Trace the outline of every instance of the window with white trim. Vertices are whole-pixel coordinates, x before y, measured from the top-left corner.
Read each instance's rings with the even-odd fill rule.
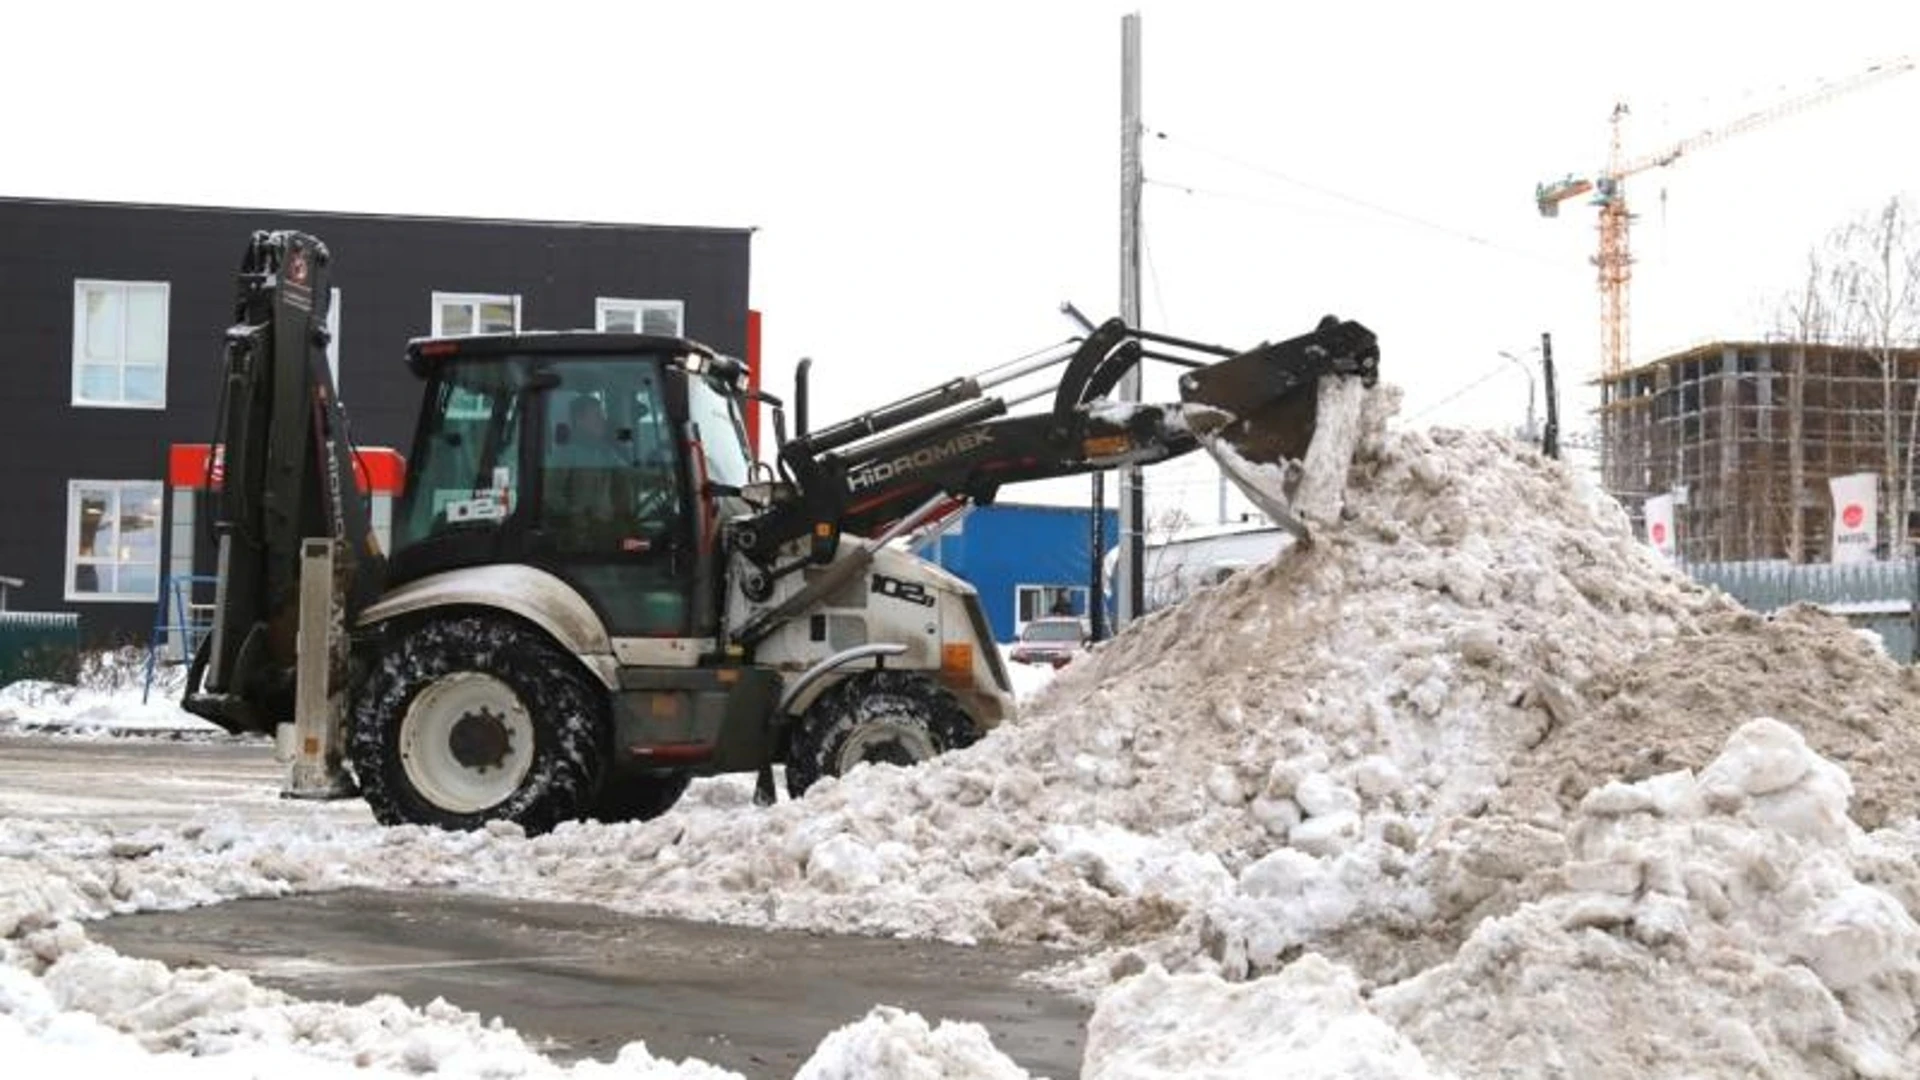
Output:
[[[603,332],[641,333],[674,337],[683,336],[684,320],[684,300],[644,300],[601,297],[596,299],[596,329]]]
[[[159,481],[73,480],[69,484],[66,557],[65,598],[69,601],[155,601],[159,592],[163,487]]]
[[[1041,585],[1016,585],[1016,620],[1019,627],[1037,618],[1079,615],[1087,614],[1088,588],[1080,586]]]
[[[79,279],[74,286],[72,405],[98,407],[165,408],[170,287],[168,283]]]
[[[517,332],[520,324],[520,297],[516,295],[434,292],[433,297],[432,336],[437,337]]]

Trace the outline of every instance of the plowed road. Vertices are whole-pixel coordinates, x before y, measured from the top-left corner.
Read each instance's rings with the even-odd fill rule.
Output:
[[[590,905],[520,902],[464,893],[347,891],[116,918],[89,926],[92,937],[124,953],[184,965],[222,966],[307,999],[357,1002],[384,992],[421,1006],[438,997],[487,1017],[498,1016],[558,1059],[607,1058],[623,1043],[642,1038],[657,1057],[698,1057],[754,1077],[789,1077],[828,1033],[882,1003],[986,1026],[1000,1049],[1038,1076],[1077,1076],[1087,1008],[1075,1000],[1034,987],[1020,977],[1059,958],[1032,950],[772,932],[629,916]],[[296,809],[274,798],[282,773],[263,742],[94,739],[0,735],[0,814],[165,825],[222,805],[250,820],[273,820]],[[371,820],[358,802],[330,807],[346,820]]]

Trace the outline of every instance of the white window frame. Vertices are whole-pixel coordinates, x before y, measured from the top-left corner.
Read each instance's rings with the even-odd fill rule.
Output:
[[[71,405],[77,407],[164,410],[166,406],[169,360],[170,316],[170,282],[157,281],[79,278],[74,281],[73,327],[72,332]],[[159,372],[159,395],[155,401],[130,401],[125,398],[126,334],[125,303],[123,299],[121,335],[115,364],[120,373],[122,396],[117,399],[99,399],[86,397],[83,393],[82,367],[87,364],[85,298],[90,290],[117,289],[123,292],[132,288],[158,288],[161,292],[161,310]]]
[[[501,294],[434,291],[432,295],[431,320],[431,337],[446,337],[442,316],[444,307],[457,304],[464,304],[476,309],[479,305],[499,303],[510,304],[513,312],[513,332],[518,333],[521,327],[521,298],[519,294]],[[478,323],[477,310],[473,322]]]
[[[164,508],[165,486],[161,480],[77,480],[69,480],[67,499],[67,527],[65,541],[63,590],[65,601],[79,603],[152,603],[158,600],[164,562],[162,544],[165,534]],[[75,589],[76,569],[83,564],[78,552],[80,533],[80,497],[82,492],[105,489],[113,492],[114,500],[109,512],[118,518],[126,490],[134,488],[150,488],[157,497],[155,502],[163,508],[153,527],[156,539],[153,567],[153,589],[136,592],[81,592]],[[86,564],[118,567],[145,565],[137,561],[96,557],[87,558]]]
[[[1039,618],[1059,618],[1044,611],[1030,618],[1022,616],[1021,596],[1027,592],[1041,592],[1049,590],[1064,590],[1072,597],[1077,596],[1082,602],[1078,617],[1086,618],[1091,611],[1090,588],[1084,585],[1064,585],[1055,583],[1045,584],[1036,583],[1032,584],[1016,584],[1013,610],[1016,636],[1024,629],[1027,623]]]
[[[685,337],[685,302],[681,300],[639,299],[608,297],[597,297],[595,304],[595,329],[599,332],[607,332],[608,314],[617,311],[628,311],[635,315],[635,327],[644,328],[645,314],[650,311],[663,311],[672,313],[676,330],[673,336]]]

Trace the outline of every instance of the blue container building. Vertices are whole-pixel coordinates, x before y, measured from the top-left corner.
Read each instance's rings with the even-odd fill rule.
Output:
[[[1089,612],[1090,558],[1093,516],[1089,508],[1006,503],[975,507],[950,528],[921,547],[918,552],[976,587],[994,636],[1001,643],[1013,641],[1027,621],[1063,610],[1085,617]],[[1105,512],[1103,556],[1117,545],[1118,511],[1109,507]]]

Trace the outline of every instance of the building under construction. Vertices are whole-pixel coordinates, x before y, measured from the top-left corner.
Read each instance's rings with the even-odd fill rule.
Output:
[[[1676,554],[1685,562],[1784,559],[1794,562],[1827,561],[1833,514],[1828,478],[1864,472],[1880,475],[1879,555],[1903,556],[1917,535],[1914,513],[1892,538],[1885,513],[1895,489],[1887,483],[1889,428],[1900,477],[1907,478],[1915,397],[1920,387],[1920,349],[1896,349],[1883,365],[1879,354],[1858,348],[1821,344],[1726,342],[1700,346],[1603,378],[1600,416],[1604,485],[1639,522],[1647,497],[1673,493]]]

